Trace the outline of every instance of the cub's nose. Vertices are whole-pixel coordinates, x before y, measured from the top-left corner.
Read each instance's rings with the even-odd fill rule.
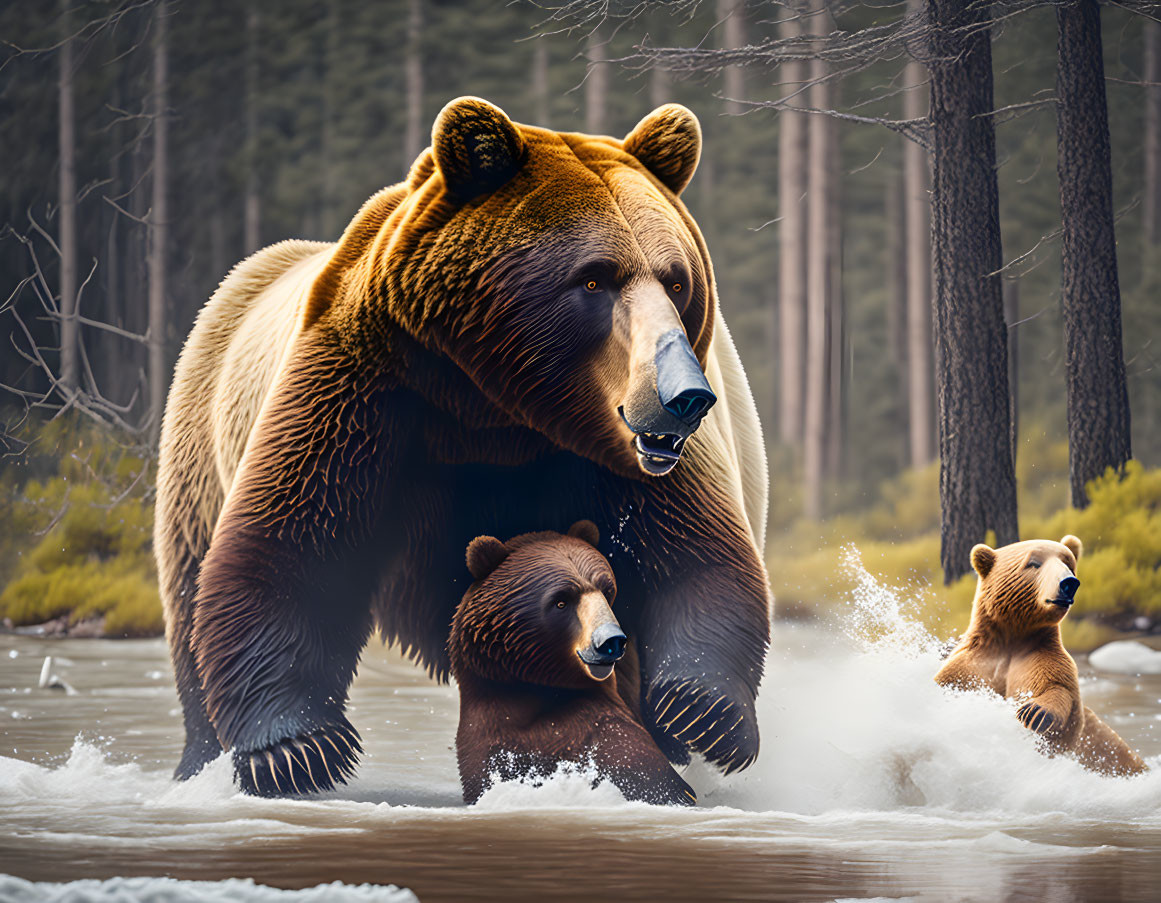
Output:
[[[1070,601],[1074,599],[1075,594],[1081,582],[1074,576],[1069,576],[1061,580],[1059,587],[1060,597]]]
[[[595,651],[603,658],[612,663],[623,658],[627,637],[615,623],[606,622],[598,627],[594,633],[592,640],[592,645]]]

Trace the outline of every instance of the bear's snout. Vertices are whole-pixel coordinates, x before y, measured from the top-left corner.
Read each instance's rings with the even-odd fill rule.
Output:
[[[591,642],[594,652],[608,663],[620,660],[624,654],[627,637],[616,623],[606,622],[598,627],[594,632]]]
[[[1080,585],[1080,581],[1074,576],[1070,575],[1061,580],[1058,589],[1058,594],[1057,598],[1053,600],[1057,605],[1071,606],[1074,600],[1075,594]]]

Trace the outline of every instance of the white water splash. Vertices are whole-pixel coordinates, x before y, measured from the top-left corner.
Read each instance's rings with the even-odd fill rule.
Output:
[[[103,881],[81,880],[64,883],[35,883],[0,874],[0,900],[17,903],[124,903],[133,899],[154,903],[418,903],[418,899],[411,891],[390,885],[348,885],[337,881],[301,890],[283,890],[258,884],[249,879],[232,879],[221,881],[183,881],[170,878],[116,878]]]

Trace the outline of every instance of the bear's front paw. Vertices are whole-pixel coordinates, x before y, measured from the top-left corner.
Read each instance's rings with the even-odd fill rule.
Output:
[[[749,766],[757,756],[759,747],[759,734],[752,700],[734,698],[717,689],[700,686],[693,679],[659,682],[646,694],[645,707],[654,737],[671,762],[683,764],[689,761],[689,750],[697,751],[728,774]]]
[[[236,775],[242,790],[248,794],[267,797],[278,797],[330,790],[338,784],[345,784],[354,771],[358,756],[362,751],[359,735],[350,724],[329,726],[295,738],[288,738],[266,748],[250,751],[235,749],[233,755]]]
[[[1018,708],[1017,717],[1026,727],[1035,732],[1042,735],[1048,735],[1055,732],[1058,718],[1049,711],[1036,703],[1029,702]]]

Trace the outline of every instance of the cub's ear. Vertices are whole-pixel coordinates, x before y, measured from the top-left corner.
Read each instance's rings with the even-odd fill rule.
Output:
[[[480,98],[465,96],[449,102],[438,115],[433,126],[432,145],[435,162],[449,190],[462,199],[467,200],[497,188],[512,178],[520,167],[524,153],[524,140],[519,130],[501,109]]]
[[[996,551],[985,544],[977,544],[972,549],[970,555],[972,566],[978,574],[980,578],[986,577],[993,567],[996,560]]]
[[[623,150],[634,156],[655,176],[675,194],[680,194],[690,181],[697,167],[701,153],[702,139],[699,121],[689,109],[678,104],[667,104],[658,108],[641,120],[623,141]]]
[[[511,550],[502,542],[494,537],[488,536],[479,536],[472,540],[467,547],[466,556],[467,567],[474,578],[478,580],[485,578],[511,554]]]
[[[1081,557],[1083,550],[1083,545],[1080,539],[1074,535],[1069,534],[1062,538],[1060,542],[1065,546],[1073,553],[1074,557],[1078,562]]]
[[[599,531],[596,525],[591,521],[586,519],[578,521],[571,526],[568,531],[568,535],[581,540],[594,547],[599,546]]]

